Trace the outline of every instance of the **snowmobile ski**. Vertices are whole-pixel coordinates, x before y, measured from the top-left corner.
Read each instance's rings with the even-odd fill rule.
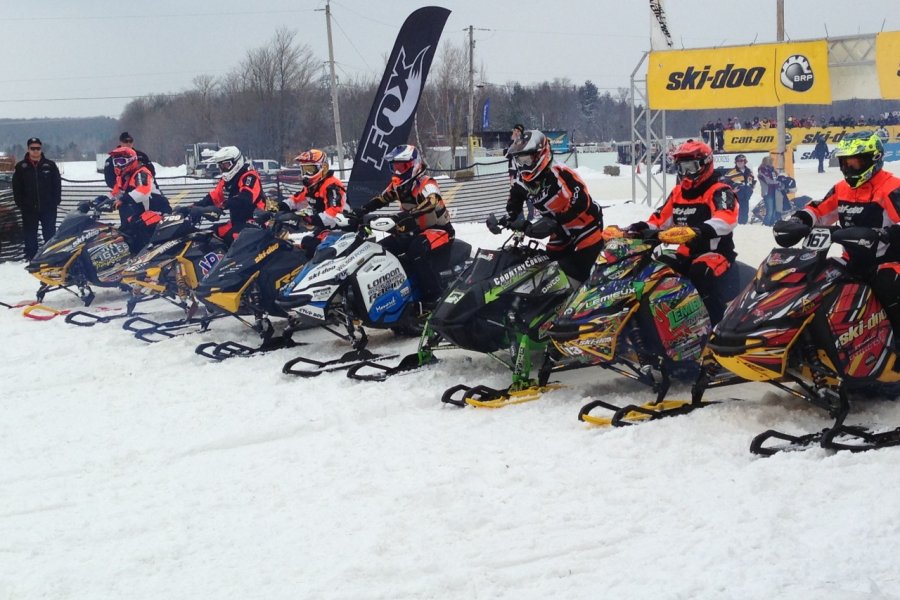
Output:
[[[402,358],[398,364],[392,367],[370,360],[365,360],[357,363],[348,369],[347,376],[352,379],[364,381],[371,381],[380,382],[400,373],[410,372],[439,361],[433,354],[428,353],[427,357],[420,356],[420,353],[412,353]]]
[[[25,306],[22,315],[33,320],[44,321],[48,321],[62,315],[67,316],[66,320],[68,323],[68,315],[73,314],[78,314],[83,312],[75,309],[58,309],[45,305],[37,303],[33,303]],[[124,310],[120,308],[102,306],[94,308],[100,311],[111,311]]]
[[[704,402],[700,401],[665,400],[650,402],[640,405],[631,404],[621,407],[599,400],[595,400],[585,405],[580,409],[578,417],[581,421],[594,425],[619,427],[632,425],[646,421],[687,414],[697,409],[720,403],[717,401]],[[603,417],[589,414],[595,408],[604,408],[613,412],[611,416]]]
[[[13,309],[24,308],[31,305],[38,304],[38,300],[22,300],[11,304],[6,302],[0,301],[0,307],[8,309]]]
[[[301,356],[290,360],[283,365],[282,373],[302,377],[314,377],[326,373],[349,369],[355,365],[366,361],[397,358],[398,354],[384,355],[375,354],[363,347],[362,349],[348,351],[336,359],[325,361],[319,361]],[[307,365],[313,367],[309,369],[296,368],[298,364]]]
[[[235,357],[246,357],[281,349],[291,348],[308,344],[304,342],[297,342],[288,337],[279,336],[254,347],[230,340],[223,342],[209,342],[198,345],[195,349],[195,354],[217,361],[221,361]]]
[[[223,314],[218,314],[195,319],[180,319],[164,322],[159,322],[140,316],[134,316],[122,324],[124,329],[134,334],[135,338],[148,343],[153,343],[179,336],[202,332],[208,330],[210,322],[227,315]]]
[[[448,388],[442,396],[441,402],[461,407],[470,406],[482,408],[501,408],[505,406],[533,401],[539,399],[544,392],[562,388],[566,386],[554,383],[549,383],[545,385],[535,385],[515,390],[510,388],[496,389],[485,385],[469,386],[462,384]],[[459,392],[463,392],[462,397],[455,397]]]
[[[65,317],[65,323],[83,327],[90,327],[100,323],[108,323],[114,320],[138,316],[134,313],[126,310],[120,314],[104,315],[80,310],[76,310],[68,313]]]

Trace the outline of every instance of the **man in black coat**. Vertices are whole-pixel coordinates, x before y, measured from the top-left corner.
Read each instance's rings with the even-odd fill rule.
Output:
[[[119,140],[119,147],[125,146],[134,149],[137,155],[139,163],[148,167],[155,179],[156,175],[154,166],[148,155],[141,151],[134,148],[134,139],[127,131],[120,133]],[[115,186],[116,180],[116,175],[112,163],[111,157],[107,157],[104,166],[104,178],[107,185],[111,190]]]
[[[56,228],[57,208],[61,201],[61,178],[57,165],[45,157],[42,151],[42,141],[35,137],[28,139],[26,156],[16,164],[12,180],[14,200],[21,213],[24,236],[25,256],[29,261],[38,251],[38,226],[40,223],[44,244],[55,234]]]

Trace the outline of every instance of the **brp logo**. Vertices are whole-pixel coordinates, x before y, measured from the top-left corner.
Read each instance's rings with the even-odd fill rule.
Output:
[[[814,80],[814,75],[809,62],[805,56],[799,54],[788,57],[782,65],[780,77],[782,84],[789,89],[798,92],[804,92],[809,90],[813,86]]]

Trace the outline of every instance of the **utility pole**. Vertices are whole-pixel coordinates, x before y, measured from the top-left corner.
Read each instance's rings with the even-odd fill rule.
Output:
[[[344,167],[344,151],[341,130],[339,106],[332,38],[330,0],[327,0],[325,11],[326,18],[328,45],[332,103],[336,145],[338,157],[338,168],[341,172]]]
[[[785,108],[783,103],[779,103],[776,108],[777,132],[777,142],[776,151],[778,164],[775,166],[780,169],[785,169]],[[777,0],[776,33],[776,38],[778,42],[784,42],[784,0]]]
[[[473,130],[474,96],[474,38],[473,33],[474,29],[471,24],[468,28],[469,40],[469,70],[468,93],[467,130],[467,166],[469,167],[474,164],[473,148],[472,143]]]

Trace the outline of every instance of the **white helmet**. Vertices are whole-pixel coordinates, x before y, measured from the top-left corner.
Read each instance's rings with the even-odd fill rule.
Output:
[[[231,180],[234,176],[245,165],[245,160],[238,148],[234,146],[228,146],[220,148],[211,157],[202,162],[210,164],[216,164],[221,172],[221,177],[227,182]]]

